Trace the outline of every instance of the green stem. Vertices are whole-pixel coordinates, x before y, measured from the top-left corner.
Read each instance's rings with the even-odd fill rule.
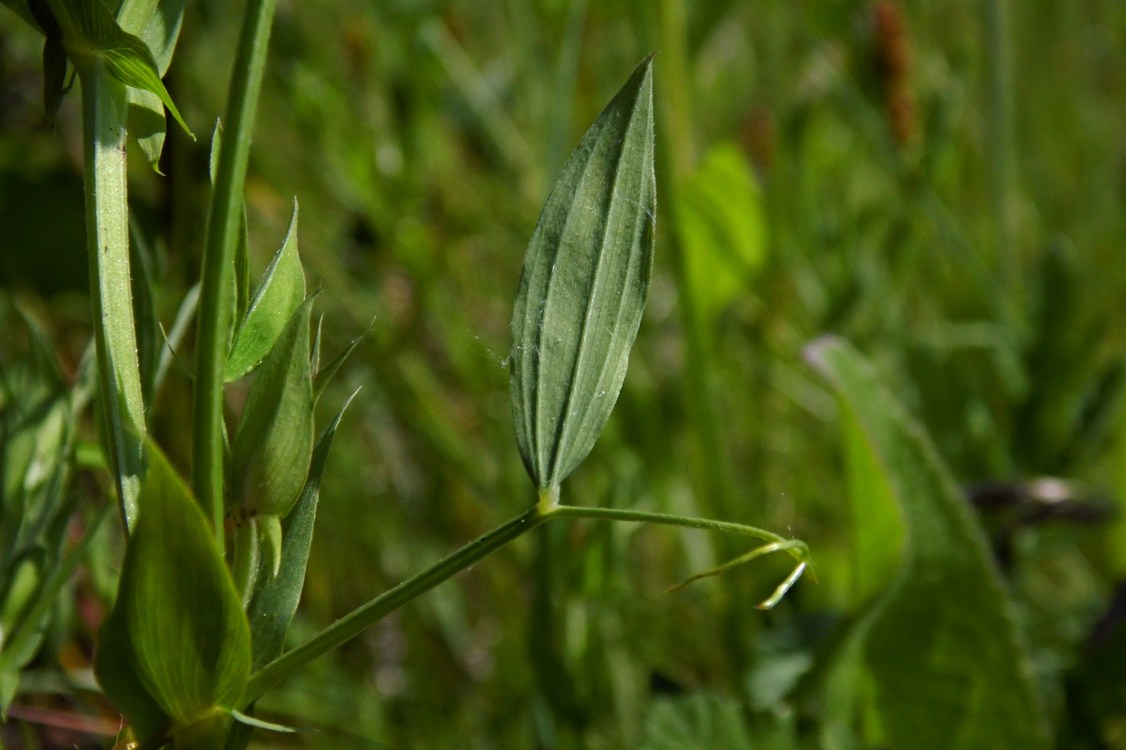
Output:
[[[301,667],[350,640],[384,617],[415,598],[437,586],[509,542],[535,528],[549,518],[536,506],[460,548],[431,567],[378,596],[337,621],[314,637],[284,654],[252,674],[238,702],[239,707],[246,706]]]
[[[557,505],[552,512],[552,517],[647,523],[720,532],[757,539],[771,543],[788,544],[794,541],[768,531],[759,528],[737,523],[696,517],[622,509]],[[785,548],[787,552],[799,562],[808,562],[809,555],[808,550],[802,543],[797,546]]]
[[[264,69],[276,0],[249,0],[238,45],[229,95],[225,129],[209,214],[202,268],[201,297],[199,310],[193,444],[193,487],[200,504],[211,519],[218,544],[223,548],[223,468],[224,444],[222,419],[224,372],[228,351],[232,312],[233,263],[240,225],[250,141]]]
[[[101,62],[93,59],[79,70],[83,92],[84,172],[87,241],[92,293],[93,318],[99,375],[98,380],[104,433],[118,494],[121,514],[127,529],[133,528],[143,467],[145,420],[133,311],[129,250],[129,232],[126,178],[127,94],[125,87],[110,76]]]
[[[249,705],[300,668],[350,640],[395,610],[464,570],[506,544],[554,518],[579,518],[654,524],[723,532],[770,542],[770,548],[744,555],[743,561],[775,551],[784,551],[798,561],[798,567],[763,606],[775,603],[797,579],[809,561],[808,547],[800,541],[787,539],[767,531],[742,524],[669,514],[619,509],[595,508],[559,505],[557,491],[541,491],[537,505],[448,555],[433,566],[376,597],[337,621],[309,640],[280,656],[252,674],[237,703],[240,708]]]

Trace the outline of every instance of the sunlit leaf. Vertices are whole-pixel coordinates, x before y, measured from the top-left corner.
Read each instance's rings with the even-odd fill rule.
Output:
[[[95,654],[94,668],[97,679],[104,693],[111,703],[127,720],[138,740],[144,741],[163,734],[170,728],[171,721],[166,713],[147,690],[136,670],[130,656],[128,627],[125,622],[125,613],[121,607],[115,607],[102,625]]]
[[[652,89],[652,58],[642,63],[581,140],[550,193],[526,253],[523,272],[512,319],[511,390],[518,445],[527,470],[540,489],[554,489],[589,454],[614,406],[625,376],[629,351],[637,332],[648,293],[653,254],[655,195]]]
[[[236,333],[225,371],[225,379],[229,382],[242,377],[263,361],[304,299],[306,291],[305,278],[297,247],[298,206],[295,200],[291,221],[284,241],[260,280],[251,300],[244,320]]]
[[[1030,677],[1028,656],[1016,624],[1013,604],[997,570],[980,527],[925,433],[884,389],[866,361],[847,344],[837,339],[822,339],[810,348],[808,358],[836,391],[846,420],[855,424],[845,431],[849,440],[860,443],[849,448],[870,454],[862,461],[850,460],[850,468],[879,472],[898,505],[905,523],[904,552],[896,578],[853,631],[851,652],[870,679],[875,710],[885,746],[943,750],[962,748],[1047,748],[1043,714]],[[853,678],[851,690],[859,693],[861,684]]]

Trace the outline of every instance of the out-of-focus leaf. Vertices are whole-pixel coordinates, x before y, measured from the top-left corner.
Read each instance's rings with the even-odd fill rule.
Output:
[[[344,349],[330,362],[323,368],[319,368],[319,362],[315,362],[313,366],[314,372],[314,398],[318,401],[332,378],[352,353],[368,331],[352,339]],[[318,327],[318,342],[320,340]],[[320,359],[316,355],[313,359]]]
[[[126,551],[117,602],[99,641],[99,659],[95,669],[107,695],[132,723],[137,721],[127,710],[141,711],[139,718],[153,727],[152,706],[139,697],[136,685],[124,669],[122,656],[109,653],[122,651],[145,692],[176,727],[191,727],[210,721],[217,708],[231,708],[246,682],[250,661],[249,628],[227,568],[199,506],[157,448],[148,445],[149,463],[141,489],[139,518]]]
[[[66,90],[66,83],[67,61],[64,47],[61,40],[56,37],[47,37],[44,44],[43,55],[44,81],[43,89],[44,109],[48,118],[53,119],[57,113]]]
[[[747,283],[765,260],[767,229],[760,188],[744,154],[735,144],[724,142],[711,147],[696,172],[684,187],[677,205],[688,285],[703,322],[702,330],[708,331],[717,315],[747,289]]]
[[[554,489],[588,455],[610,415],[625,377],[629,352],[638,329],[649,288],[654,236],[655,194],[652,89],[652,58],[642,63],[590,128],[565,166],[548,198],[528,248],[512,320],[511,392],[518,445],[526,468],[539,489]]]
[[[285,516],[296,501],[305,482],[314,444],[313,425],[313,395],[309,356],[310,315],[313,298],[309,298],[297,308],[258,371],[237,428],[233,448],[233,476],[237,478],[235,501],[240,511],[250,517],[261,515]]]
[[[304,299],[306,290],[305,279],[297,247],[298,206],[295,200],[291,221],[284,241],[260,280],[251,300],[244,320],[236,333],[225,371],[225,380],[229,382],[243,377],[263,361]]]
[[[682,697],[661,699],[653,703],[645,720],[644,735],[640,747],[644,750],[709,750],[720,748],[726,750],[760,750],[748,728],[741,706],[735,701],[705,694],[693,694]]]
[[[194,137],[163,84],[159,67],[153,52],[141,38],[124,30],[103,3],[86,0],[54,0],[51,5],[61,29],[64,43],[76,66],[81,72],[84,60],[94,57],[100,58],[112,76],[124,85],[148,91],[157,96],[189,136]]]
[[[1029,674],[1029,661],[1016,624],[1013,605],[991,557],[983,533],[924,432],[885,390],[865,360],[843,341],[829,338],[813,344],[806,355],[837,392],[843,412],[856,424],[845,436],[862,443],[849,449],[869,453],[865,461],[852,461],[852,467],[880,471],[906,523],[903,560],[895,580],[853,631],[850,650],[869,677],[882,744],[892,747],[933,748],[1046,748],[1048,744],[1040,706]]]
[[[30,24],[35,24],[37,20],[29,9],[29,5],[37,1],[34,0],[0,0],[0,2],[18,15]],[[41,4],[44,0],[38,0]],[[38,24],[41,28],[43,24]]]
[[[842,415],[851,519],[852,585],[853,602],[856,607],[867,604],[877,593],[884,590],[895,574],[902,555],[904,530],[902,518],[887,474],[879,463],[878,457],[864,438],[863,428],[850,410]]]

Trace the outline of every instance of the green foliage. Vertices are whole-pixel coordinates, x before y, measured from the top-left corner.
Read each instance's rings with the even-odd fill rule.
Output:
[[[169,726],[173,735],[187,738],[176,742],[178,747],[224,736],[223,722],[215,717],[233,707],[248,677],[251,657],[249,627],[231,578],[198,505],[157,448],[149,446],[149,464],[142,487],[140,515],[126,553],[117,599],[101,635],[96,670],[109,699],[125,714],[143,742]]]
[[[1017,625],[1015,610],[978,525],[924,433],[887,393],[863,358],[841,340],[823,339],[810,346],[808,358],[836,390],[843,410],[850,453],[867,453],[867,461],[853,461],[850,466],[879,473],[879,482],[898,505],[905,524],[905,552],[895,579],[853,630],[847,658],[860,658],[871,680],[876,721],[872,743],[922,748],[1049,747],[1040,702],[1031,678],[1028,655]],[[857,691],[858,682],[852,674],[838,690]],[[858,526],[867,522],[867,516],[855,519]]]
[[[152,49],[140,38],[124,30],[100,0],[48,0],[49,11],[42,7],[37,16],[44,19],[49,12],[53,19],[45,30],[50,45],[56,23],[64,47],[76,68],[83,71],[96,61],[104,65],[121,84],[148,92],[158,98],[190,136],[191,131],[177,109],[161,79],[162,70]],[[163,16],[147,35],[162,43],[160,51],[165,58],[166,68],[179,26],[178,14],[182,14],[182,3],[169,15],[157,12],[152,3],[147,14],[141,12],[136,15],[146,22],[154,15]],[[61,91],[59,76],[55,75],[48,78],[48,86]],[[135,103],[139,106],[151,110],[151,101],[138,98]],[[165,3],[162,13],[174,8],[177,3]],[[151,162],[154,146],[145,145]],[[156,129],[150,128],[143,133],[151,137]],[[48,92],[47,101],[54,102],[56,97]]]
[[[89,400],[90,382],[85,378],[71,390],[63,380],[54,351],[43,329],[21,310],[2,299],[2,311],[12,329],[25,329],[28,341],[21,357],[0,357],[0,716],[5,715],[19,683],[19,674],[35,656],[43,640],[54,603],[76,562],[76,553],[68,553],[64,545],[68,518],[74,509],[68,490],[76,440],[76,416]]]
[[[512,400],[518,443],[524,464],[538,488],[557,492],[560,483],[590,452],[612,410],[625,377],[629,351],[636,335],[649,288],[653,252],[656,196],[653,157],[652,59],[643,62],[591,127],[568,162],[548,198],[527,251],[512,318]]]
[[[247,401],[234,438],[232,459],[234,503],[238,511],[249,518],[259,515],[285,516],[296,501],[306,479],[315,439],[313,431],[313,389],[309,350],[311,308],[314,298],[309,298],[294,311],[260,368],[247,396]]]
[[[893,676],[869,625],[878,614],[891,651],[904,646],[898,631],[979,633],[969,595],[903,583],[914,552],[913,525],[859,411],[835,408],[837,393],[801,360],[808,342],[833,331],[863,351],[913,434],[926,433],[962,500],[985,532],[1016,627],[1017,657],[1035,685],[1038,713],[1062,750],[1123,745],[1122,570],[1126,570],[1125,263],[1124,103],[1126,6],[1118,0],[1023,5],[965,2],[776,3],[558,0],[279,4],[267,66],[231,58],[240,13],[210,0],[187,4],[168,87],[188,122],[222,121],[232,168],[212,188],[230,207],[207,216],[206,148],[170,133],[158,179],[130,143],[128,179],[134,267],[104,287],[118,301],[132,279],[136,303],[105,307],[109,319],[136,308],[137,343],[111,349],[141,353],[144,422],[176,464],[217,477],[218,528],[235,499],[229,448],[252,380],[223,382],[235,332],[300,195],[300,260],[318,287],[313,394],[328,416],[363,383],[326,464],[314,518],[305,493],[283,521],[279,574],[262,548],[248,590],[252,636],[254,716],[305,730],[279,739],[235,722],[228,747],[636,747],[642,743],[852,750],[870,746],[925,709],[895,700]],[[811,575],[766,616],[752,610],[798,561],[774,556],[666,595],[669,585],[741,554],[725,535],[602,522],[588,514],[548,525],[548,555],[519,540],[481,564],[459,556],[441,570],[447,582],[405,606],[398,585],[527,503],[527,476],[511,444],[507,331],[521,254],[553,177],[634,62],[653,49],[657,174],[662,197],[649,299],[614,414],[566,492],[589,510],[718,516],[801,535],[816,554]],[[62,100],[56,127],[43,127],[36,82],[45,44],[24,0],[1,0],[0,283],[42,320],[69,389],[92,322],[74,227],[81,229],[76,101]],[[23,719],[35,707],[102,715],[105,702],[69,680],[93,638],[87,618],[112,593],[124,543],[110,532],[96,536],[78,576],[51,596],[38,653],[23,667],[0,745],[53,746],[61,732]],[[95,408],[73,414],[83,461],[67,501],[85,519],[106,505],[113,452],[96,450]],[[302,668],[271,669],[380,591],[365,634]],[[217,355],[214,422],[186,429],[194,345]],[[218,298],[201,293],[197,262],[207,229],[230,230],[230,249]],[[241,121],[224,102],[229,71],[261,72],[260,116]],[[936,688],[943,735],[957,740],[971,692]],[[905,696],[952,674],[906,653]],[[145,42],[164,71],[159,46],[131,16],[154,2],[124,0],[116,23]],[[253,630],[271,586],[285,588],[266,650]],[[46,93],[60,99],[69,77],[58,28]],[[135,137],[137,90],[109,78]],[[23,350],[21,325],[0,326],[0,359]],[[981,563],[981,532],[963,519],[941,527],[978,538],[969,555]],[[41,581],[37,558],[24,559],[10,583]],[[199,433],[217,450],[210,465],[184,445]],[[1020,503],[983,505],[981,487],[999,487]],[[212,335],[191,324],[228,308]],[[996,591],[996,570],[968,589]],[[151,281],[151,306],[136,295],[141,278]],[[1050,502],[1026,488],[1062,486]],[[165,377],[150,378],[153,342]],[[154,735],[171,731],[157,705]],[[930,654],[956,650],[920,638]]]
[[[289,321],[305,299],[306,290],[304,273],[297,250],[297,206],[295,202],[292,218],[284,241],[256,286],[243,320],[239,322],[226,366],[225,377],[228,382],[243,377],[259,365],[271,350]]]
[[[704,330],[711,331],[720,321],[723,310],[741,297],[766,259],[768,235],[760,188],[743,151],[734,142],[714,145],[703,158],[697,172],[684,184],[677,220],[683,234],[685,272],[693,303],[698,306]]]

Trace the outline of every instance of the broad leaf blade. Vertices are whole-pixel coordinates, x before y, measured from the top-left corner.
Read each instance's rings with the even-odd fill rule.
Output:
[[[554,488],[587,456],[604,426],[623,384],[630,349],[637,332],[648,293],[653,254],[655,195],[652,89],[652,58],[643,62],[583,137],[548,198],[528,248],[511,324],[513,338],[511,388],[518,444],[526,468],[539,488]]]
[[[810,347],[808,359],[825,376],[858,426],[854,439],[862,439],[897,502],[905,520],[904,561],[895,580],[854,632],[864,669],[871,677],[875,708],[889,747],[912,747],[920,750],[993,747],[1046,748],[1047,737],[1011,602],[978,524],[924,432],[885,390],[863,358],[844,342],[827,338]]]
[[[246,683],[250,659],[249,627],[225,564],[199,506],[156,447],[149,444],[149,463],[141,490],[139,519],[127,550],[114,616],[118,627],[125,626],[125,643],[102,644],[103,648],[127,647],[130,663],[148,695],[178,725],[189,724],[211,713],[215,707],[231,707]],[[104,686],[110,691],[109,673],[99,671]],[[128,700],[138,700],[131,689]]]
[[[236,334],[225,370],[225,380],[229,382],[241,378],[261,363],[268,354],[292,316],[305,298],[306,284],[297,246],[298,207],[295,200],[291,221],[286,236],[260,281],[250,302],[246,317]]]
[[[143,742],[164,733],[169,729],[171,720],[146,689],[131,660],[128,647],[129,637],[123,610],[116,606],[101,626],[94,662],[94,670],[99,684],[112,705],[126,718],[138,740]]]

